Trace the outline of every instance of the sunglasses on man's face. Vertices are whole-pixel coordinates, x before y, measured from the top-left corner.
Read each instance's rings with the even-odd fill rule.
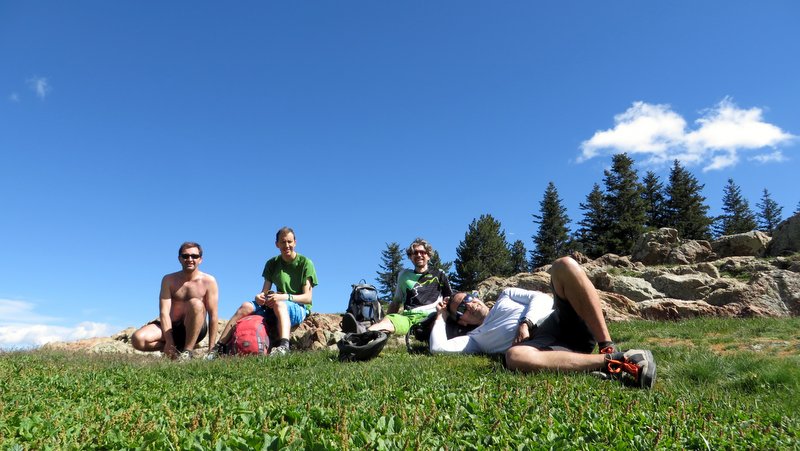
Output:
[[[462,301],[458,306],[456,309],[456,317],[459,318],[466,312],[468,303],[472,302],[475,297],[471,294],[466,294],[466,295]]]
[[[420,255],[424,256],[428,254],[429,253],[425,250],[414,250],[413,252],[412,250],[412,255]]]
[[[190,258],[196,260],[201,258],[201,255],[197,254],[193,254],[183,253],[185,254],[180,254],[180,256],[183,260],[187,260]]]

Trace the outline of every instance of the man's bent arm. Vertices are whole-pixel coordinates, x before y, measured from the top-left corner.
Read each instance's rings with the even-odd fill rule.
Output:
[[[167,277],[166,275],[162,280],[161,288],[159,298],[159,319],[161,324],[162,336],[165,342],[163,352],[168,355],[173,355],[173,351],[174,344],[172,326],[170,314],[171,312],[171,294]]]
[[[441,314],[437,312],[437,316],[433,326],[429,340],[430,350],[431,353],[464,353],[469,352],[467,348],[470,341],[470,337],[465,335],[452,338],[448,341],[447,337],[445,320]]]
[[[208,340],[208,346],[209,352],[212,351],[216,343],[218,323],[218,300],[219,294],[218,285],[215,279],[211,276],[209,287],[206,294],[206,307],[209,323],[208,327],[209,331]]]
[[[501,293],[500,297],[506,296],[513,301],[519,304],[525,305],[521,319],[526,318],[530,320],[534,324],[538,325],[552,312],[553,302],[552,297],[544,293],[536,291],[526,290],[518,288],[505,288]]]

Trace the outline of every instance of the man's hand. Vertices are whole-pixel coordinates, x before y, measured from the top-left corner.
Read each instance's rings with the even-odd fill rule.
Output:
[[[177,348],[175,347],[174,342],[171,336],[165,337],[165,342],[163,352],[166,356],[173,360],[177,358],[178,354]]]
[[[288,301],[288,294],[282,293],[275,293],[270,291],[266,294],[266,298],[265,305],[266,306],[271,309],[274,308],[277,303],[281,301]]]
[[[524,322],[519,324],[516,336],[512,344],[517,344],[525,341],[530,338],[530,331],[528,325]]]
[[[257,305],[264,305],[266,302],[266,294],[263,292],[261,292],[256,295],[254,299]]]
[[[443,300],[438,302],[436,307],[436,311],[439,316],[443,317],[447,316],[448,312],[449,297],[445,298],[443,298]]]

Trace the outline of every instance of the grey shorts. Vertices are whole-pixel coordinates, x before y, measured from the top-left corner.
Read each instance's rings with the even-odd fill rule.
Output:
[[[589,354],[593,352],[596,345],[596,341],[584,321],[567,301],[562,299],[556,295],[555,289],[551,286],[554,302],[554,311],[533,333],[532,338],[519,345],[530,346],[543,351],[558,350]]]

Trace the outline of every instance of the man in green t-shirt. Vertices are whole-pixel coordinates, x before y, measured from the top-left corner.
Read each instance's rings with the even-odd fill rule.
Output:
[[[268,260],[262,273],[264,280],[262,291],[257,294],[253,301],[245,302],[241,305],[222,331],[216,352],[230,340],[233,328],[239,319],[250,314],[258,314],[265,317],[269,323],[277,324],[279,341],[272,349],[269,356],[285,354],[289,352],[289,339],[291,327],[299,325],[310,312],[312,301],[312,290],[318,283],[314,265],[311,260],[295,251],[296,242],[294,231],[288,227],[283,227],[276,234],[276,245],[281,254]],[[274,284],[275,292],[270,290]]]
[[[421,238],[417,238],[406,250],[407,256],[414,265],[414,270],[406,269],[402,270],[398,276],[397,285],[394,295],[388,309],[388,315],[382,320],[369,327],[369,330],[375,330],[405,335],[412,326],[426,319],[430,314],[435,313],[437,302],[452,295],[452,289],[445,273],[437,269],[431,269],[427,266],[434,251],[430,243]],[[352,314],[348,313],[343,316],[342,327],[343,332],[362,332],[366,330],[363,326],[358,323]]]

